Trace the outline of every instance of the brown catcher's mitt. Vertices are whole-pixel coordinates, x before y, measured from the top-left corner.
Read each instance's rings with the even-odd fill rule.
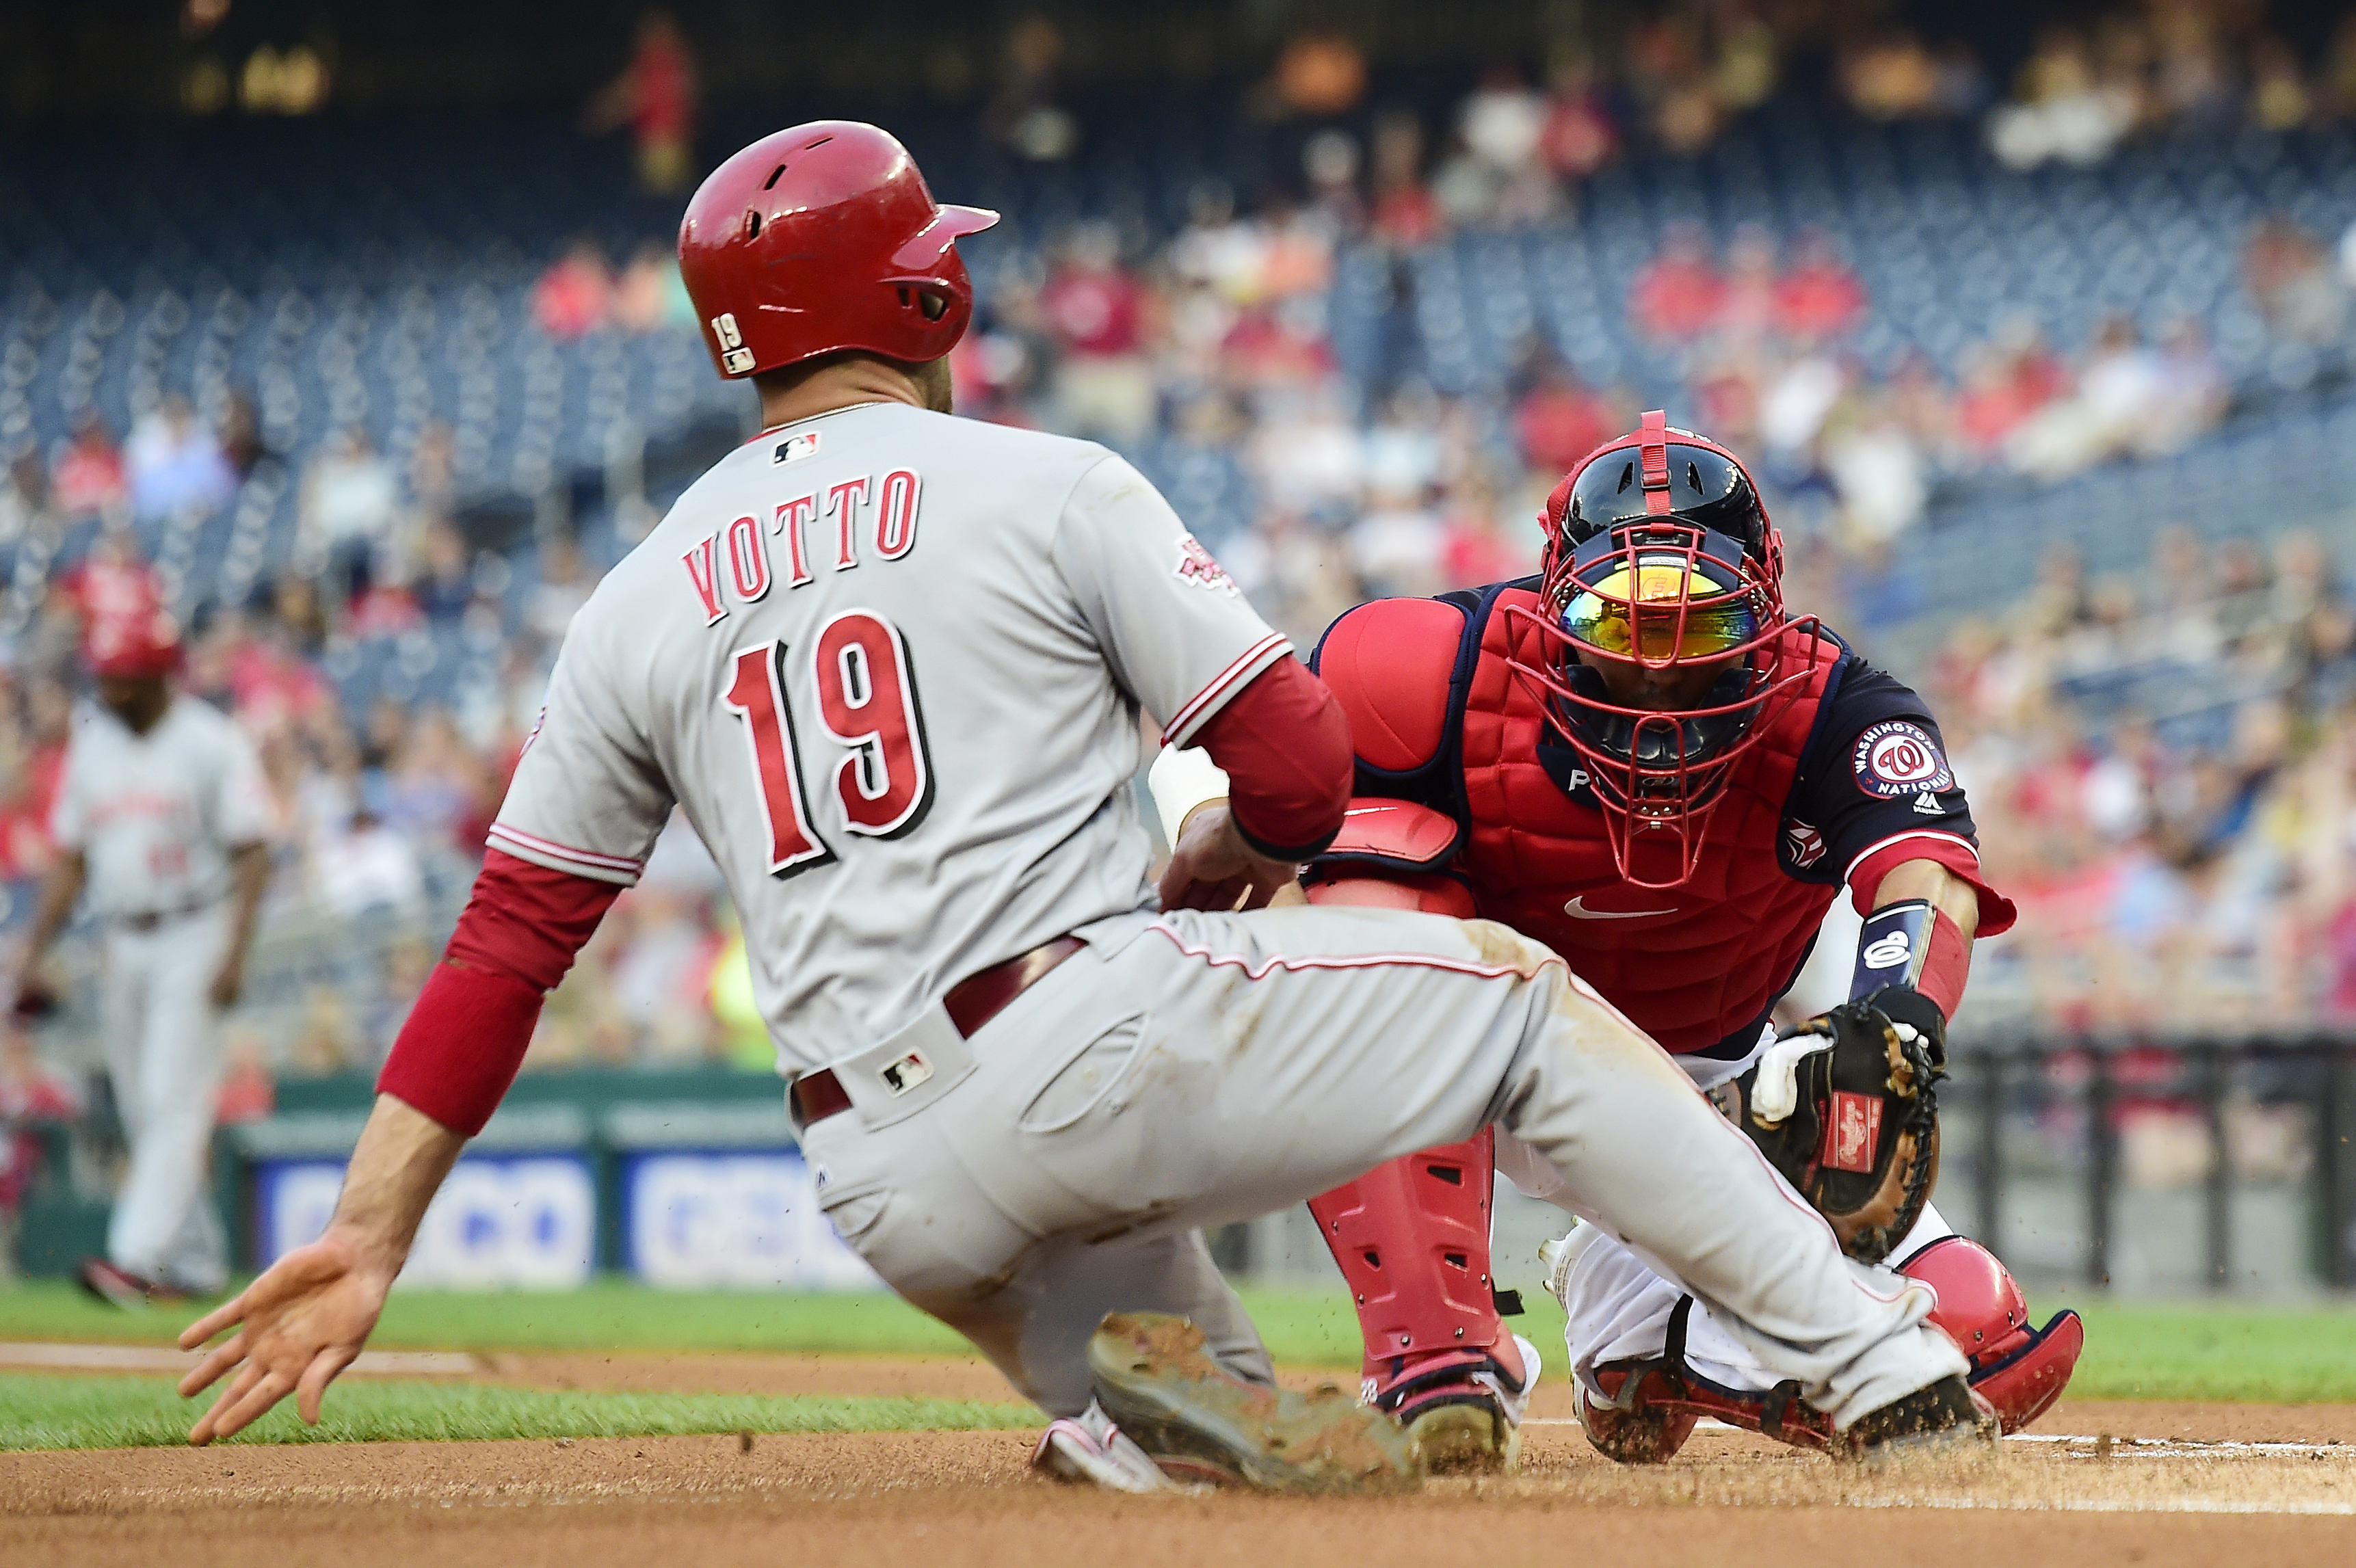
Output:
[[[1783,1176],[1830,1221],[1847,1254],[1867,1263],[1881,1262],[1914,1226],[1934,1183],[1940,1157],[1934,1083],[1944,1076],[1944,1042],[1925,1030],[1893,1019],[1869,998],[1848,1001],[1780,1039],[1734,1085],[1739,1102],[1727,1109]]]

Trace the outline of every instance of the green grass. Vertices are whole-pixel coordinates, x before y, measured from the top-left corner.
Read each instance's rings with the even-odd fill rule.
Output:
[[[970,1354],[963,1339],[894,1296],[873,1295],[657,1291],[622,1280],[600,1280],[576,1292],[523,1293],[396,1291],[369,1342],[377,1349],[775,1350],[913,1354]],[[86,1340],[167,1342],[205,1309],[201,1305],[127,1312],[96,1301],[69,1284],[39,1280],[0,1291],[0,1340]],[[1247,1289],[1244,1296],[1279,1360],[1303,1365],[1354,1365],[1358,1356],[1355,1321],[1341,1291]],[[1560,1311],[1543,1293],[1527,1293],[1553,1317],[1549,1327],[1536,1330],[1526,1318],[1516,1325],[1534,1339],[1559,1344]]]
[[[1037,1425],[1041,1414],[1028,1403],[819,1396],[652,1395],[541,1392],[483,1386],[343,1380],[329,1392],[319,1427],[305,1427],[286,1402],[232,1442],[282,1443],[672,1435],[701,1434],[1005,1429]],[[182,1443],[209,1398],[184,1402],[162,1378],[0,1375],[0,1450],[175,1445]]]
[[[2077,1397],[2297,1403],[2356,1401],[2356,1307],[2295,1308],[2204,1305],[2131,1306],[2097,1303],[2080,1306],[2087,1325],[2087,1348],[2069,1392]],[[2051,1310],[2046,1303],[2031,1302],[2040,1314]]]
[[[545,1349],[816,1350],[884,1353],[966,1353],[962,1338],[895,1297],[879,1295],[656,1291],[625,1280],[603,1279],[573,1293],[395,1291],[369,1343],[380,1349]],[[0,1291],[0,1339],[72,1339],[167,1343],[208,1307],[204,1304],[126,1312],[96,1301],[69,1284],[39,1280]]]
[[[782,1350],[933,1354],[967,1353],[962,1339],[894,1298],[872,1296],[660,1292],[610,1279],[572,1294],[395,1293],[372,1343],[383,1349]],[[2356,1308],[2294,1307],[2235,1304],[2122,1305],[2084,1305],[2090,1340],[2072,1392],[2090,1397],[2304,1402],[2356,1400]],[[43,1281],[0,1292],[0,1339],[170,1340],[195,1308],[128,1314],[90,1301],[68,1285]],[[1278,1360],[1294,1365],[1347,1367],[1358,1360],[1356,1325],[1340,1291],[1247,1289],[1244,1296]],[[1513,1326],[1538,1345],[1554,1376],[1562,1371],[1561,1314],[1543,1291],[1524,1290],[1529,1311]],[[2041,1294],[2031,1304],[2041,1317],[2065,1303]]]

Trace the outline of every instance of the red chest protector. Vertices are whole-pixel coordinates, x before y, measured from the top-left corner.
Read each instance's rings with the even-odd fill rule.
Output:
[[[1836,642],[1802,631],[1788,633],[1787,659],[1815,665],[1803,694],[1775,716],[1768,731],[1735,765],[1708,821],[1699,867],[1690,881],[1664,892],[1635,890],[1622,884],[1592,798],[1569,795],[1538,758],[1547,725],[1537,699],[1507,666],[1517,623],[1498,613],[1506,603],[1537,603],[1536,593],[1513,587],[1492,599],[1462,700],[1459,755],[1470,830],[1453,865],[1469,880],[1480,913],[1547,943],[1603,996],[1674,1053],[1704,1050],[1758,1022],[1794,975],[1839,886],[1798,880],[1783,869],[1777,848],[1787,802],[1825,691],[1843,652]],[[1674,869],[1676,849],[1664,843],[1662,869]]]

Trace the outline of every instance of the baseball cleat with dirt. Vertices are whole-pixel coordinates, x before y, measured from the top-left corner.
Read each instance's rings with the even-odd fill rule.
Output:
[[[1150,1313],[1108,1314],[1088,1345],[1088,1360],[1098,1403],[1108,1417],[1173,1480],[1247,1486],[1260,1490],[1299,1493],[1397,1492],[1416,1488],[1423,1479],[1414,1441],[1398,1423],[1335,1389],[1305,1394],[1251,1382],[1225,1369],[1207,1351],[1202,1331],[1186,1318]]]
[[[1174,1482],[1162,1473],[1151,1458],[1106,1414],[1100,1403],[1093,1402],[1079,1416],[1057,1418],[1049,1424],[1033,1455],[1033,1467],[1063,1480],[1132,1494],[1179,1494],[1201,1489]]]
[[[1456,1369],[1446,1378],[1391,1390],[1389,1397],[1374,1403],[1392,1414],[1416,1441],[1423,1469],[1428,1475],[1509,1473],[1517,1467],[1521,1427],[1541,1365],[1536,1345],[1517,1335],[1513,1337],[1521,1369],[1517,1377],[1503,1357],[1489,1356],[1475,1367]]]
[[[1963,1376],[1950,1375],[1859,1418],[1827,1446],[1832,1456],[1865,1464],[1876,1464],[1903,1457],[1942,1456],[1963,1457],[1993,1455],[1998,1448],[2001,1429],[1993,1410],[1971,1390]]]

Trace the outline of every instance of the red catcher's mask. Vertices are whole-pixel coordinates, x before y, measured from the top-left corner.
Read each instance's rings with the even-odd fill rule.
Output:
[[[1538,656],[1513,659],[1514,673],[1538,697],[1550,726],[1580,758],[1602,816],[1617,871],[1632,887],[1665,891],[1686,883],[1698,869],[1707,826],[1733,766],[1807,687],[1822,630],[1814,620],[1789,621],[1780,595],[1781,544],[1746,469],[1730,453],[1694,434],[1669,430],[1658,411],[1647,413],[1638,430],[1593,452],[1557,486],[1539,519],[1547,538],[1537,611],[1511,605],[1504,612]]]

